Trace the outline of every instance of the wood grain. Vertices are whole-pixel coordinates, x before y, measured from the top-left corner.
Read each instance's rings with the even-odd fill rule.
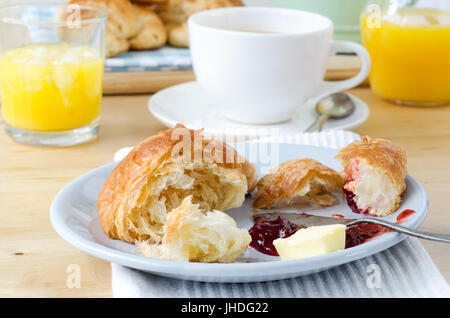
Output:
[[[153,93],[165,88],[182,83],[195,80],[194,72],[190,71],[166,71],[164,72],[106,72],[104,76],[104,81],[103,90],[105,95],[134,94]],[[360,71],[361,63],[360,58],[356,56],[350,56],[340,55],[329,58],[327,65],[327,71],[324,79],[331,81],[340,80],[355,76]],[[367,80],[361,84],[367,86]]]
[[[111,297],[111,279],[110,264],[83,253],[61,239],[53,229],[49,220],[49,209],[52,199],[62,187],[75,178],[96,167],[111,162],[115,151],[122,147],[134,145],[145,138],[164,128],[147,110],[148,95],[104,97],[101,129],[98,141],[75,147],[53,149],[24,146],[11,141],[4,133],[0,133],[0,212],[2,221],[0,225],[0,297],[24,296],[59,297]],[[378,98],[367,88],[358,88],[350,91],[370,105],[371,113],[370,119],[355,131],[359,134],[387,138],[404,147],[407,153],[410,173],[423,184],[430,197],[430,213],[420,229],[450,234],[450,212],[448,206],[448,196],[450,192],[450,127],[450,107],[428,108],[416,108],[393,105]],[[431,242],[421,241],[446,279],[450,281],[450,255],[447,245]],[[67,269],[70,264],[79,264],[81,271],[81,288],[67,288],[66,281],[68,277]]]
[[[103,91],[104,95],[132,94],[153,93],[165,88],[175,85],[195,80],[194,72],[190,71],[168,71],[164,72],[107,72],[104,74]]]

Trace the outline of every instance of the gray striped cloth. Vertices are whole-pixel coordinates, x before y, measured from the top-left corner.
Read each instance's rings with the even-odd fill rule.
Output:
[[[418,240],[413,238],[408,238],[397,245],[375,255],[324,271],[306,276],[271,282],[251,283],[234,283],[230,284],[197,282],[172,279],[158,276],[118,265],[112,263],[112,288],[114,297],[143,297],[147,298],[156,297],[163,298],[170,297],[195,298],[199,297],[238,298],[265,298],[280,297],[284,298],[331,297],[450,297],[450,289],[448,284]],[[320,133],[304,134],[265,138],[264,141],[273,141],[327,147],[338,149],[359,138],[357,134],[345,131],[328,131]],[[128,153],[129,148],[119,150],[116,154],[115,160],[120,160]]]

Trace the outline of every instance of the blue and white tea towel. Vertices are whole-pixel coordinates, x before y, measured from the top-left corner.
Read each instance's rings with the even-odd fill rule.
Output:
[[[190,52],[188,48],[177,48],[165,46],[159,49],[143,51],[131,51],[105,60],[105,72],[134,72],[157,71],[189,70],[192,70],[192,62]]]

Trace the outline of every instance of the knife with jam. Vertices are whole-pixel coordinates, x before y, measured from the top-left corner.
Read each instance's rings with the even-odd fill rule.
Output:
[[[264,254],[274,256],[279,256],[272,242],[279,238],[285,238],[289,237],[299,230],[313,226],[317,226],[335,224],[346,224],[353,220],[344,218],[340,215],[333,215],[333,217],[325,217],[312,215],[304,213],[288,213],[275,212],[271,213],[258,214],[254,216],[255,222],[253,226],[249,231],[252,240],[250,246],[256,250]],[[360,224],[346,228],[346,236],[345,249],[350,248],[364,243],[382,234],[391,231],[379,225],[369,224]],[[398,215],[397,220],[397,224],[401,223],[410,215],[414,213],[414,210],[405,210]]]

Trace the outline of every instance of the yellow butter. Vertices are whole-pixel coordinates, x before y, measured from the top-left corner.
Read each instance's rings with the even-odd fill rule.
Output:
[[[345,247],[345,232],[346,226],[341,224],[335,224],[337,225],[315,226],[299,230],[294,234],[288,238],[276,239],[273,243],[282,260],[288,260],[304,258],[321,255],[344,249]]]

